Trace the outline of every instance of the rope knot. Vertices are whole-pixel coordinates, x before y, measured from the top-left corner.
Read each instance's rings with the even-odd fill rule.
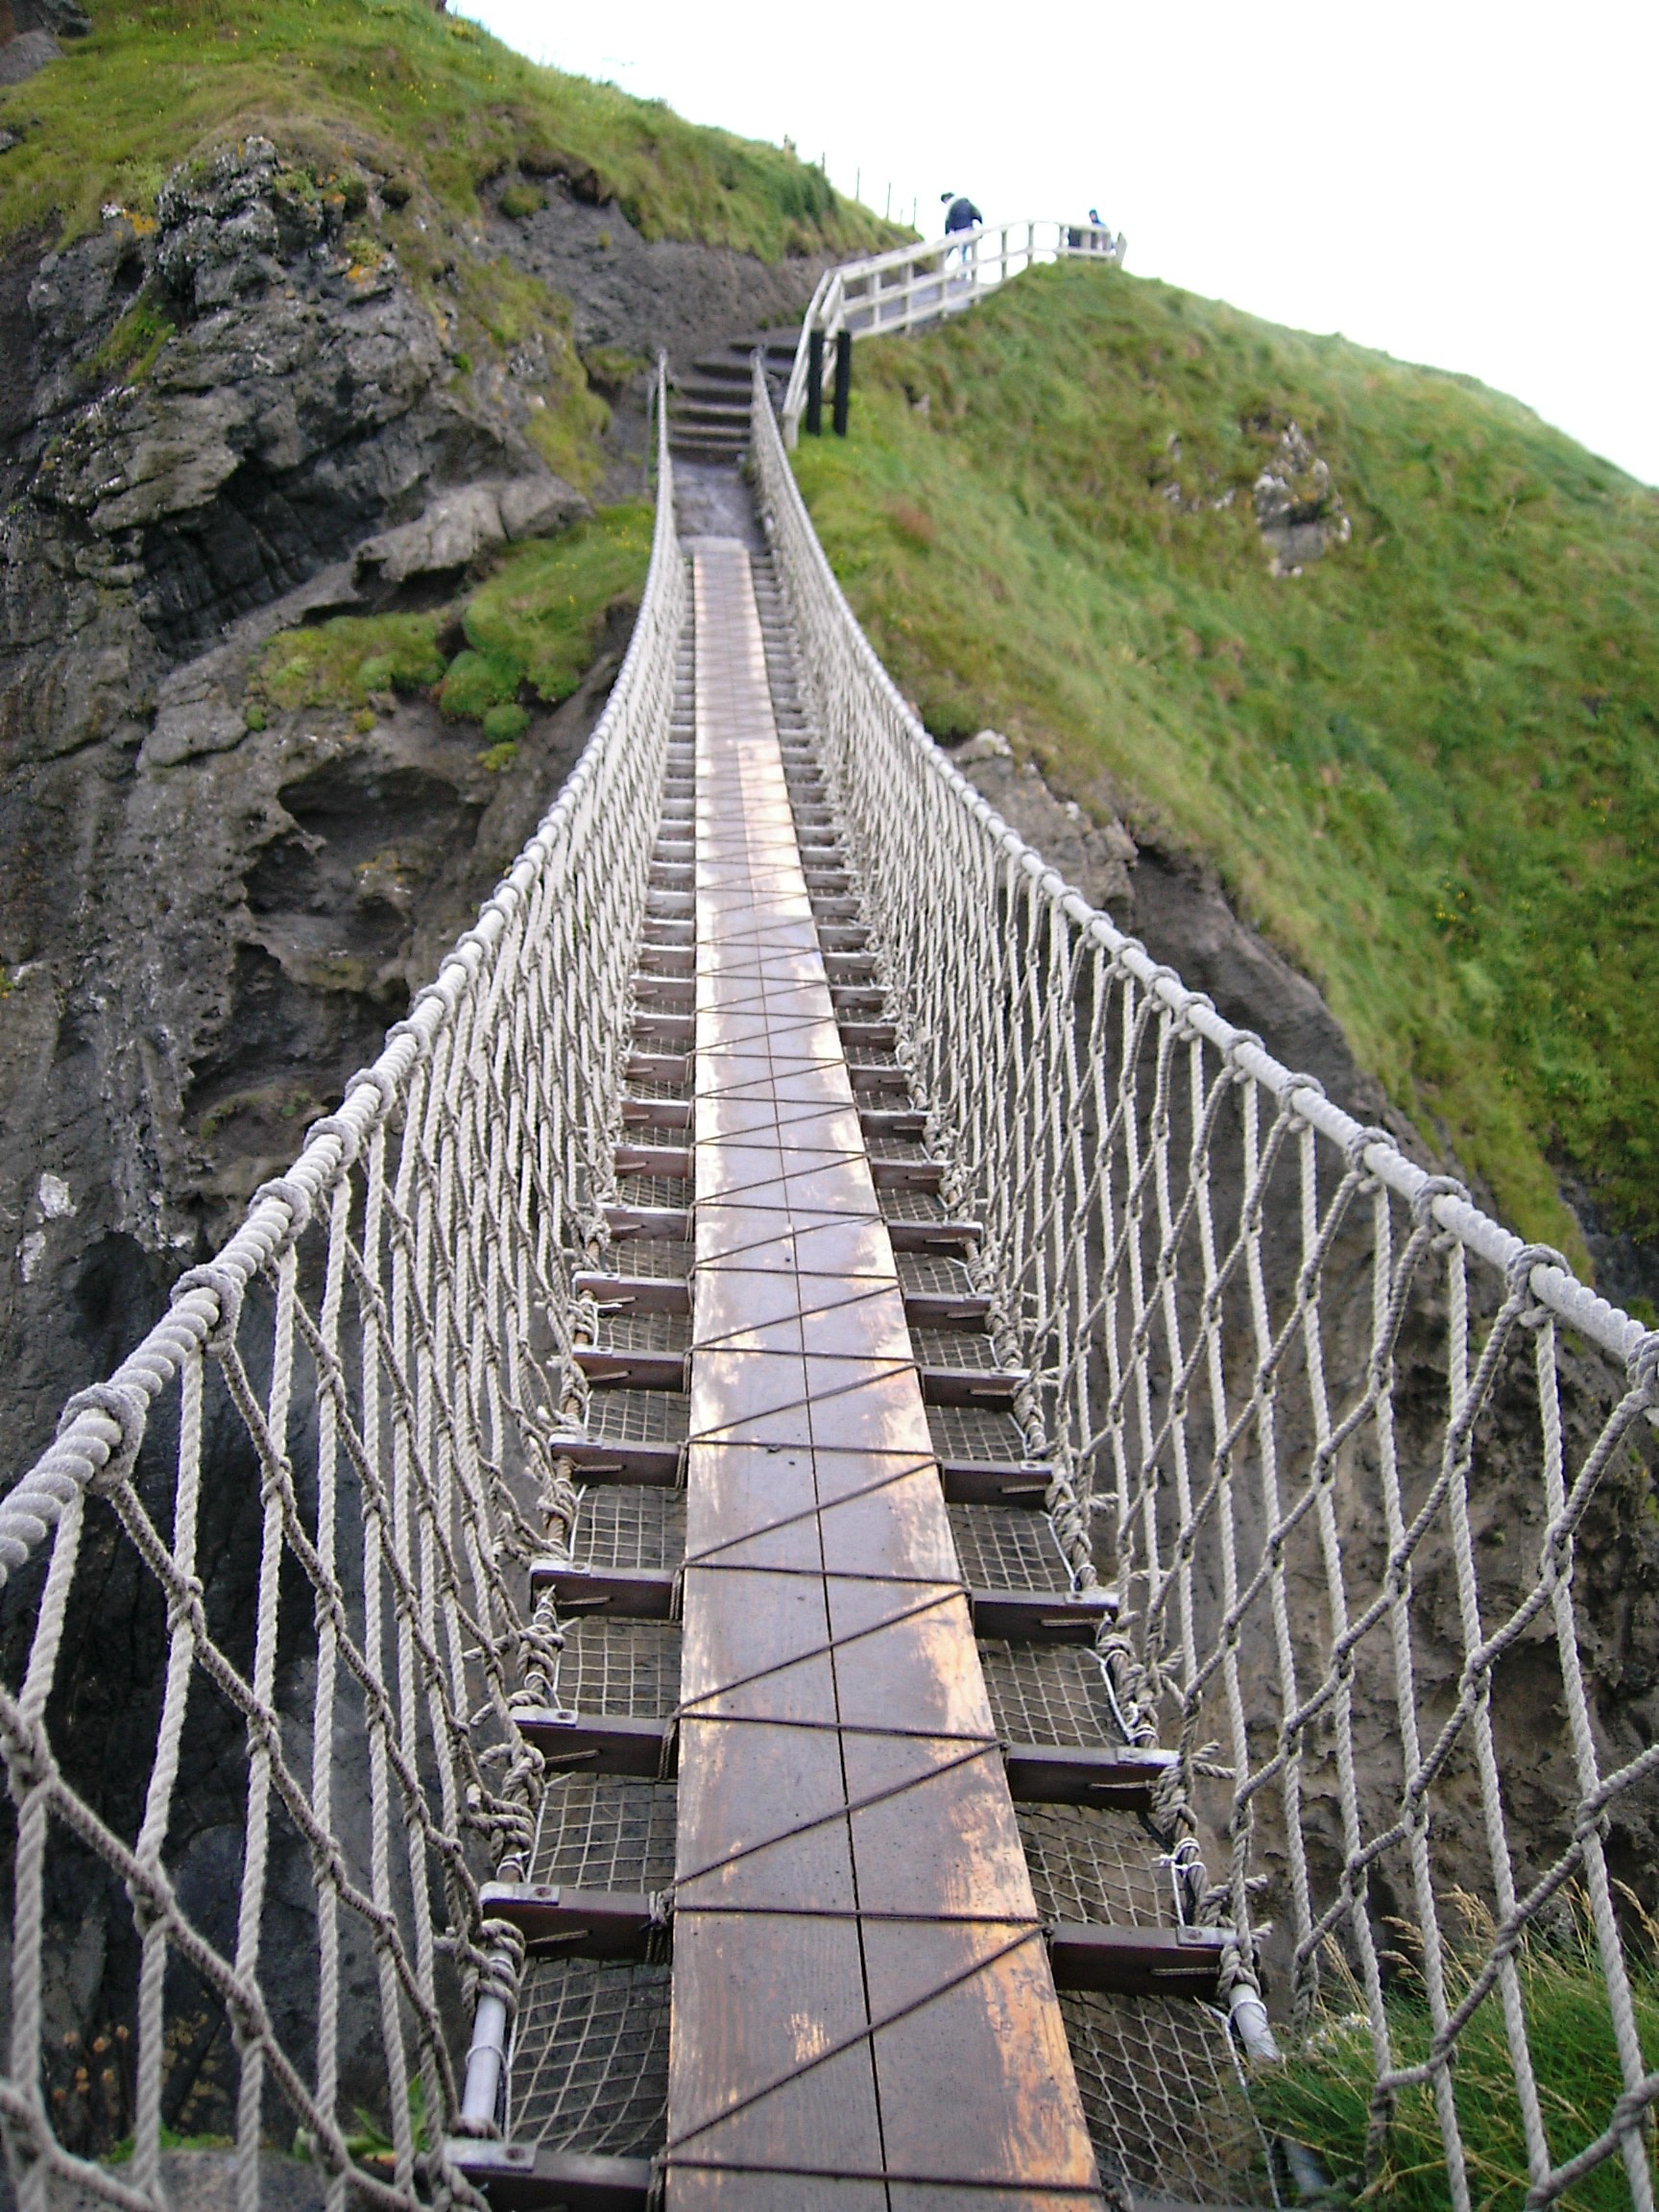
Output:
[[[313,1214],[313,1203],[310,1193],[291,1175],[269,1181],[256,1190],[251,1203],[251,1213],[267,1200],[286,1205],[290,1214],[290,1226],[276,1247],[279,1251],[289,1249],[310,1225]]]
[[[1539,1265],[1553,1265],[1571,1274],[1571,1266],[1564,1255],[1554,1248],[1541,1243],[1530,1243],[1523,1246],[1507,1262],[1504,1269],[1505,1286],[1508,1298],[1522,1307],[1522,1325],[1529,1325],[1548,1317],[1548,1311],[1534,1294],[1530,1279],[1533,1269]]]
[[[305,1148],[330,1136],[337,1140],[341,1149],[340,1171],[349,1172],[356,1164],[361,1148],[361,1137],[351,1123],[339,1114],[334,1114],[320,1118],[308,1126],[304,1139]]]
[[[1343,1151],[1350,1170],[1369,1187],[1374,1187],[1376,1179],[1366,1163],[1365,1154],[1373,1143],[1382,1143],[1393,1149],[1394,1142],[1389,1132],[1378,1125],[1372,1124],[1359,1128],[1344,1142]]]
[[[1471,1203],[1467,1187],[1455,1178],[1442,1175],[1433,1175],[1426,1178],[1423,1185],[1409,1202],[1414,1224],[1431,1230],[1437,1226],[1433,1219],[1432,1207],[1440,1196],[1451,1196],[1465,1204]]]
[[[90,1494],[104,1498],[130,1480],[146,1430],[149,1400],[141,1386],[113,1381],[91,1385],[70,1397],[58,1423],[57,1437],[61,1441],[83,1413],[101,1412],[119,1430],[118,1440],[102,1466],[92,1470],[84,1486]]]
[[[1292,1077],[1284,1094],[1284,1103],[1292,1126],[1304,1127],[1309,1125],[1309,1118],[1298,1101],[1301,1095],[1323,1101],[1327,1095],[1324,1084],[1310,1073],[1297,1072]]]
[[[1649,1407],[1659,1407],[1659,1331],[1648,1333],[1640,1338],[1627,1362],[1627,1372],[1633,1388],[1643,1392]]]
[[[173,1287],[172,1302],[176,1305],[191,1290],[203,1288],[214,1294],[218,1301],[218,1317],[207,1336],[205,1350],[221,1359],[232,1345],[238,1329],[246,1286],[240,1273],[216,1261],[190,1269],[180,1276]]]

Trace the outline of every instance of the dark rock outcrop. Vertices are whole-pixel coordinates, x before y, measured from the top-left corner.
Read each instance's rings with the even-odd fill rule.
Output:
[[[533,220],[454,228],[417,282],[386,241],[376,175],[348,162],[328,180],[254,137],[176,174],[152,219],[120,210],[62,252],[19,240],[0,261],[0,1480],[30,1462],[67,1393],[108,1368],[161,1308],[167,1282],[222,1236],[242,1197],[280,1166],[430,972],[550,800],[600,707],[625,636],[609,637],[588,684],[555,714],[536,716],[510,768],[486,768],[475,738],[417,700],[391,701],[366,734],[301,714],[251,729],[243,693],[257,654],[276,632],[347,609],[438,603],[506,541],[564,527],[587,503],[547,468],[529,434],[545,362],[534,345],[469,365],[457,354],[451,262],[508,263],[567,294],[577,341],[643,359],[800,306],[817,267],[641,238],[619,211],[555,175]],[[608,354],[615,491],[637,495],[638,382]],[[73,36],[72,0],[10,0],[12,31]]]

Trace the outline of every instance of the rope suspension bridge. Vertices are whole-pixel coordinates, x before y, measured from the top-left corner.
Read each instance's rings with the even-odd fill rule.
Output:
[[[340,1105],[114,1375],[70,1401],[52,1447],[0,1500],[12,1664],[0,1686],[15,1886],[1,2117],[23,2212],[79,2199],[161,2212],[177,2183],[185,2053],[214,2041],[227,2188],[254,2212],[290,2147],[317,2203],[413,2206],[1052,2208],[1294,2203],[1322,2180],[1306,2150],[1262,2130],[1244,2082],[1336,1998],[1362,2022],[1379,2142],[1397,2097],[1427,2083],[1444,2145],[1446,2201],[1470,2206],[1455,2066],[1470,2021],[1497,2013],[1537,2206],[1609,2162],[1650,2206],[1647,2117],[1659,2094],[1640,2044],[1609,1821],[1651,1790],[1659,1754],[1620,1733],[1594,1668],[1576,1539],[1659,1403],[1659,1341],[1276,1059],[1058,878],[934,749],[860,633],[815,539],[786,461],[812,345],[864,301],[903,301],[904,327],[956,304],[937,246],[827,279],[789,363],[759,354],[709,415],[657,413],[657,534],[639,619],[603,720],[538,834]],[[50,1952],[91,1900],[127,1981],[130,2146],[73,2146],[53,2085]],[[1594,2131],[1572,2136],[1538,2086],[1520,1967],[1572,1899],[1604,1994],[1620,2085]],[[119,1588],[158,1650],[142,1801],[113,1818],[75,1708],[76,1664]],[[227,1601],[212,1574],[228,1489],[258,1527],[252,1582]],[[236,1849],[206,1909],[184,1865],[205,1793]],[[1403,2054],[1387,1998],[1406,1924],[1428,2033]],[[704,459],[710,437],[748,447],[753,486]],[[1575,1341],[1615,1378],[1587,1417]]]

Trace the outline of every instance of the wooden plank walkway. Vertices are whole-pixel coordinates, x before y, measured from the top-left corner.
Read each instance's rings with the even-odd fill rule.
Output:
[[[736,541],[693,541],[696,637],[695,1271],[667,2168],[668,2212],[864,2212],[1097,2206],[1102,2200],[950,1533],[888,1234],[878,1210],[796,837],[747,554]]]

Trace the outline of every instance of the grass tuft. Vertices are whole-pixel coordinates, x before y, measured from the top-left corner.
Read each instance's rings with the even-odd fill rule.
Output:
[[[1385,2205],[1389,2212],[1442,2212],[1448,2200],[1446,2156],[1431,2087],[1427,2083],[1398,2091],[1379,2168],[1365,2175],[1375,2063],[1369,2025],[1362,2009],[1328,2016],[1296,2053],[1253,2074],[1249,2095],[1264,2128],[1314,2150],[1334,2186],[1336,2205]],[[1546,2133],[1556,2163],[1599,2138],[1623,2087],[1605,1986],[1581,1902],[1574,1933],[1556,1944],[1530,1937],[1517,1960],[1522,2007]],[[1521,2212],[1531,2182],[1503,2013],[1496,1991],[1485,1998],[1462,2032],[1454,2071],[1454,2097],[1473,2203],[1482,2212]],[[1407,1970],[1384,2002],[1393,2065],[1405,2069],[1427,2061],[1432,2031],[1421,1984]],[[1617,2153],[1561,2200],[1568,2212],[1620,2212],[1631,2202],[1623,2162]],[[1637,1967],[1632,1991],[1639,2039],[1648,2067],[1659,2057],[1659,1985],[1650,1961]],[[1479,1941],[1449,1958],[1449,2001],[1455,2007],[1473,1983],[1492,1930],[1471,1900],[1464,1900]]]
[[[1522,1232],[1585,1255],[1555,1172],[1578,1176],[1609,1224],[1659,1236],[1659,497],[1473,380],[1406,366],[1335,338],[1304,337],[1153,282],[1071,264],[1034,272],[944,330],[860,348],[851,438],[802,441],[797,472],[832,564],[896,679],[940,736],[999,727],[1070,795],[1211,856],[1238,907],[1321,985],[1361,1062],[1424,1128],[1442,1131]],[[1328,462],[1353,538],[1295,577],[1273,577],[1254,517],[1251,488],[1293,421]]]
[[[593,663],[609,622],[637,607],[649,563],[653,517],[648,505],[633,503],[605,509],[556,538],[509,548],[475,592],[458,606],[420,612],[341,616],[280,634],[266,647],[248,688],[247,727],[263,728],[268,711],[316,710],[373,727],[375,695],[433,691],[445,717],[478,722],[493,746],[516,745],[530,722],[521,692],[551,706],[571,694]],[[458,616],[467,643],[448,660],[439,644]]]

